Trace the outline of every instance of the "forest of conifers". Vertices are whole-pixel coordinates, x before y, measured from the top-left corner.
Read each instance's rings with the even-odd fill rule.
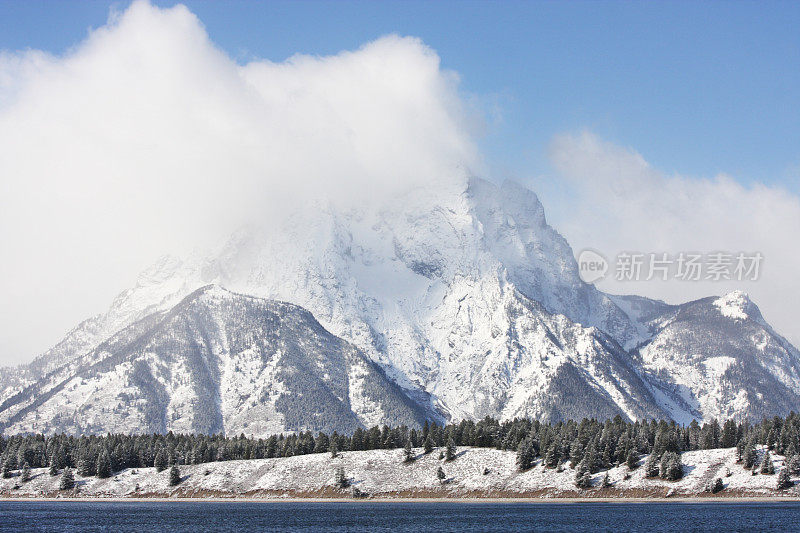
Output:
[[[163,469],[170,465],[194,464],[218,461],[282,457],[325,452],[422,447],[429,453],[436,447],[452,448],[456,446],[487,447],[517,451],[517,461],[521,470],[528,469],[538,457],[550,468],[569,465],[595,472],[621,463],[637,461],[641,453],[657,457],[691,450],[735,447],[745,467],[752,467],[757,455],[753,450],[760,445],[794,460],[800,447],[800,417],[792,413],[785,418],[776,417],[756,423],[728,421],[684,425],[663,421],[628,422],[619,417],[603,422],[589,420],[548,423],[524,419],[502,422],[489,418],[476,422],[468,421],[442,426],[426,423],[422,429],[383,426],[357,430],[351,435],[303,432],[296,434],[274,435],[267,438],[229,437],[218,435],[172,434],[80,436],[34,434],[0,437],[0,457],[4,477],[10,476],[15,469],[49,467],[53,474],[67,466],[81,475],[107,477],[125,468],[155,467]]]

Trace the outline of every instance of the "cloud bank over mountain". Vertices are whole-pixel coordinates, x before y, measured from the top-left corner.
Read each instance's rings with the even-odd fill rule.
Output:
[[[162,9],[137,1],[60,57],[36,50],[0,51],[0,290],[0,365],[22,363],[51,346],[80,320],[98,312],[147,265],[164,253],[183,255],[194,248],[216,245],[242,224],[268,225],[323,198],[344,210],[389,202],[409,189],[424,187],[446,192],[464,190],[467,176],[483,170],[469,102],[459,91],[458,74],[444,70],[436,53],[416,38],[387,36],[353,50],[326,57],[297,55],[279,63],[260,59],[241,64],[215,45],[196,16],[183,6]],[[612,292],[638,293],[675,302],[743,288],[759,303],[767,319],[798,345],[800,312],[788,294],[800,292],[800,250],[792,243],[800,230],[800,199],[785,190],[763,186],[746,187],[726,176],[704,179],[667,175],[651,167],[642,155],[585,133],[557,136],[550,147],[553,175],[563,189],[559,196],[545,196],[547,212],[577,251],[589,246],[603,252],[760,251],[765,257],[761,280],[753,283],[602,283],[599,287]]]
[[[59,58],[36,50],[0,53],[0,239],[4,259],[0,263],[0,317],[4,326],[0,341],[0,365],[22,362],[52,344],[76,321],[98,311],[145,266],[164,253],[177,253],[218,242],[243,223],[266,223],[320,197],[345,207],[380,203],[410,188],[463,186],[465,174],[478,163],[465,112],[457,92],[458,76],[441,69],[438,56],[418,39],[386,36],[356,50],[329,57],[295,56],[278,63],[262,60],[239,64],[213,44],[199,20],[183,5],[164,10],[138,1],[122,13],[112,13],[107,25],[95,30],[72,50]]]
[[[726,175],[698,179],[677,175],[669,175],[654,168],[635,150],[610,143],[589,132],[557,135],[549,148],[550,159],[560,178],[567,186],[558,202],[570,206],[568,216],[556,216],[555,224],[568,239],[577,252],[584,248],[595,248],[611,258],[624,251],[678,254],[682,252],[759,252],[764,256],[760,278],[754,281],[616,281],[612,274],[598,285],[609,292],[644,295],[675,303],[710,295],[720,295],[735,289],[745,290],[759,304],[767,319],[796,344],[800,343],[800,311],[794,300],[786,295],[800,293],[800,248],[794,243],[800,232],[800,199],[785,189],[758,184],[746,187]]]

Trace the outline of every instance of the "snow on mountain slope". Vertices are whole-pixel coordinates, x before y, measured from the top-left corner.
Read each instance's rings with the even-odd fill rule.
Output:
[[[713,308],[716,321],[683,311],[689,308],[632,296],[610,296],[581,281],[571,247],[547,222],[536,194],[510,181],[499,186],[474,178],[462,187],[442,192],[417,189],[394,199],[393,204],[344,209],[318,202],[303,206],[277,224],[249,226],[236,233],[220,251],[186,259],[166,258],[141,275],[135,287],[120,294],[109,310],[78,327],[56,348],[5,381],[4,400],[36,381],[59,382],[116,332],[156,312],[165,312],[194,290],[212,283],[242,294],[290,302],[310,311],[326,330],[358,347],[422,410],[454,419],[464,418],[533,416],[545,419],[623,416],[633,419],[668,416],[681,421],[730,414],[774,414],[796,400],[794,396],[766,403],[762,410],[751,408],[758,394],[771,394],[756,386],[747,402],[716,393],[735,389],[754,372],[729,372],[730,359],[751,358],[763,348],[770,354],[758,368],[790,391],[797,387],[797,351],[773,333],[760,317],[743,322],[761,330],[744,335],[733,318],[739,297],[721,298]],[[682,335],[704,340],[705,362],[695,364],[696,344],[671,340]],[[359,408],[379,421],[381,412],[365,403]],[[726,337],[736,338],[736,354],[727,353],[733,342]],[[359,371],[350,371],[349,381],[359,381]]]
[[[744,293],[737,291],[719,298],[707,298],[679,306],[653,318],[658,333],[639,350],[645,369],[655,374],[707,419],[748,418],[759,420],[765,417],[787,414],[800,406],[800,352],[765,323],[758,308]]]
[[[430,390],[453,420],[497,416],[503,419],[528,416],[548,420],[579,418],[588,415],[609,418],[619,414],[632,419],[663,417],[645,383],[632,367],[629,357],[613,339],[596,329],[580,326],[562,315],[551,315],[538,303],[521,294],[509,283],[491,277],[476,286],[456,284],[431,323],[432,330],[440,333],[435,349],[439,355]]]
[[[472,180],[469,192],[481,230],[481,238],[484,248],[499,261],[508,274],[508,279],[524,295],[539,302],[550,312],[564,315],[574,322],[600,328],[627,348],[643,340],[635,321],[611,298],[580,279],[577,264],[570,246],[560,234],[547,224],[542,204],[532,191],[513,182],[506,182],[499,187],[481,180]]]
[[[62,379],[38,390],[24,391],[14,404],[0,411],[0,422],[8,433],[35,431],[81,433],[132,432],[191,432],[265,435],[296,430],[350,431],[388,420],[416,426],[433,416],[417,406],[356,348],[326,331],[308,312],[294,305],[234,294],[211,285],[194,292],[167,313],[157,313],[121,331],[108,342],[102,343],[86,361],[73,363]]]
[[[532,416],[561,418],[567,413],[574,416],[663,415],[619,348],[608,349],[613,343],[603,334],[603,342],[596,339],[599,332],[574,324],[577,318],[629,340],[637,333],[626,315],[606,297],[579,280],[574,259],[565,241],[544,220],[542,207],[534,195],[511,183],[501,188],[475,179],[464,193],[445,202],[411,195],[392,209],[344,213],[332,211],[317,212],[306,222],[294,221],[271,234],[241,235],[207,270],[223,285],[245,293],[288,299],[310,309],[334,333],[352,341],[387,369],[387,373],[419,401],[426,401],[453,418]],[[566,405],[556,405],[548,391],[559,390]],[[507,214],[501,206],[513,204]],[[522,287],[518,280],[530,280]]]
[[[31,384],[52,373],[58,374],[70,368],[75,359],[90,352],[102,342],[124,328],[156,311],[162,311],[170,308],[192,291],[202,285],[197,283],[195,274],[186,263],[176,258],[164,257],[140,274],[134,287],[124,291],[115,298],[107,312],[96,315],[82,322],[66,334],[60,342],[28,364],[15,368],[0,368],[0,400],[4,400]]]

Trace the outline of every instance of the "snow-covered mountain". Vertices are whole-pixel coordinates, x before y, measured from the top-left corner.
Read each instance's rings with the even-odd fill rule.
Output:
[[[414,426],[437,417],[415,404],[358,349],[326,331],[308,312],[294,305],[235,294],[213,285],[195,291],[167,312],[157,312],[121,330],[88,354],[4,402],[0,418],[10,433],[38,431],[79,433],[104,432],[175,432],[212,434],[234,430],[258,434],[278,433],[288,430],[350,431],[389,420]]]
[[[142,274],[134,287],[120,294],[107,312],[81,323],[58,345],[26,367],[3,371],[0,419],[7,430],[79,427],[52,421],[77,411],[61,399],[40,400],[45,388],[79,373],[109,352],[102,343],[117,343],[167,314],[174,314],[184,297],[209,284],[261,299],[286,301],[306,310],[343,346],[353,346],[410,400],[409,423],[421,414],[448,419],[529,416],[547,419],[624,416],[628,418],[671,417],[683,423],[695,418],[784,414],[797,406],[799,353],[764,322],[754,305],[738,293],[676,307],[639,297],[610,296],[581,281],[570,245],[546,221],[542,205],[532,191],[509,181],[501,186],[477,179],[448,191],[415,190],[385,206],[344,209],[317,203],[300,208],[277,224],[241,229],[220,251],[187,259],[165,258]],[[176,395],[183,397],[161,426],[146,425],[138,430],[170,429],[260,433],[268,430],[316,427],[308,414],[292,421],[254,391],[238,408],[254,416],[225,414],[225,401],[203,407],[215,421],[194,426],[198,406],[185,398],[204,393],[186,376],[167,387],[171,406]],[[348,423],[398,422],[379,410],[364,413],[351,397]],[[137,429],[137,417],[132,414],[101,417],[93,430]],[[252,330],[244,316],[226,316],[225,336]],[[210,322],[194,322],[194,336],[216,338]],[[107,386],[116,389],[130,385],[134,376],[120,371]],[[327,351],[322,358],[341,370],[348,356]],[[169,359],[171,353],[134,354],[126,349],[122,357]],[[24,418],[14,413],[21,404],[8,404],[15,394],[27,397]],[[223,391],[222,376],[209,374],[208,390]],[[262,361],[279,361],[271,344],[259,353]],[[92,404],[111,413],[117,404],[110,399]],[[262,388],[272,374],[249,375]],[[340,371],[341,387],[354,387],[346,372]],[[173,368],[179,376],[188,372],[184,367]]]
[[[758,308],[744,293],[736,291],[719,298],[712,297],[669,308],[649,321],[656,334],[638,349],[644,370],[668,382],[675,393],[681,397],[691,410],[702,414],[706,419],[749,418],[757,420],[798,409],[800,405],[800,353],[764,321]],[[680,419],[682,412],[672,412],[674,417]]]

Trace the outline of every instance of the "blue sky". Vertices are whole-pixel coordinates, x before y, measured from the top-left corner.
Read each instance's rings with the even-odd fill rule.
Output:
[[[569,2],[233,2],[186,2],[204,23],[213,41],[235,58],[245,60],[256,57],[279,61],[297,52],[324,55],[356,47],[386,33],[418,36],[439,53],[444,67],[459,72],[462,87],[486,113],[488,125],[479,143],[493,177],[527,178],[548,173],[547,147],[554,134],[588,129],[607,141],[634,148],[656,167],[668,174],[708,177],[724,171],[746,185],[756,181],[800,191],[800,2],[664,2]],[[103,25],[111,8],[124,9],[128,2],[0,2],[0,49],[38,48],[59,54],[83,39],[89,28]]]

